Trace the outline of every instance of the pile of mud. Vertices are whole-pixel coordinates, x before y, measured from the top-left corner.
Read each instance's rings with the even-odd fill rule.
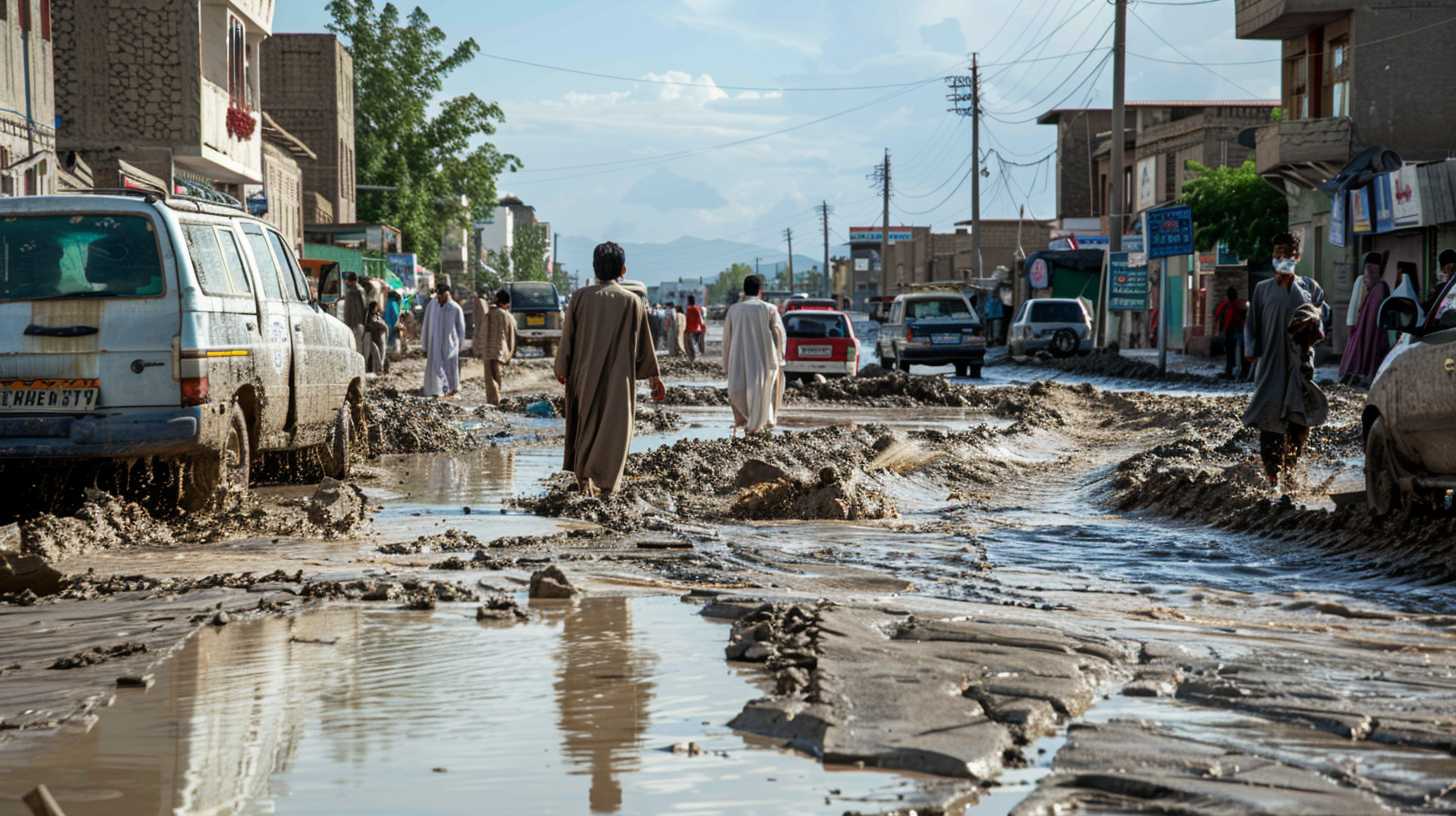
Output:
[[[1206,375],[1186,372],[1161,372],[1156,364],[1139,359],[1125,356],[1114,350],[1101,350],[1085,355],[1075,355],[1063,358],[1051,357],[1029,358],[1024,364],[1078,375],[1114,379],[1186,384],[1208,387],[1241,388],[1245,387],[1234,381]]]
[[[700,356],[695,360],[682,356],[669,356],[659,355],[657,359],[661,376],[665,378],[690,379],[722,379],[725,375],[720,356]]]
[[[467,451],[482,445],[482,434],[466,430],[462,423],[471,416],[458,404],[389,387],[370,389],[366,399],[365,408],[368,425],[370,449],[373,455]]]
[[[635,413],[635,433],[666,432],[676,430],[684,426],[680,414],[666,410],[662,405],[639,399]],[[500,411],[514,414],[529,415],[533,413],[532,407],[544,402],[551,406],[550,416],[563,417],[565,413],[565,398],[562,394],[536,393],[532,394],[521,394],[503,397],[498,407]],[[487,408],[477,409],[477,415],[481,415]]]
[[[553,415],[558,417],[564,415],[565,409],[565,396],[558,392],[553,394],[543,393],[522,394],[503,396],[498,406],[501,411],[516,414],[527,414],[530,406],[542,402],[551,404]]]
[[[787,475],[749,485],[739,495],[729,510],[733,517],[747,520],[802,519],[862,520],[894,518],[900,516],[893,502],[881,491],[852,476],[846,477],[836,466],[825,466],[813,480]]]
[[[1144,511],[1323,550],[1337,557],[1331,566],[1349,567],[1429,585],[1456,582],[1456,515],[1407,511],[1376,519],[1362,503],[1330,510],[1302,506],[1289,497],[1273,499],[1255,452],[1234,438],[1216,445],[1201,437],[1194,437],[1157,447],[1120,463],[1109,485],[1108,502],[1122,511]],[[1337,440],[1346,434],[1341,426],[1329,434]]]

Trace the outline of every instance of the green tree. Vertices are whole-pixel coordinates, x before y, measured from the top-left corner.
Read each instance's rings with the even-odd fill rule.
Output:
[[[392,224],[402,230],[406,249],[416,253],[427,267],[438,268],[440,245],[445,225],[468,225],[474,208],[495,207],[497,178],[501,172],[520,168],[517,157],[499,152],[487,139],[505,117],[499,105],[470,94],[437,100],[447,77],[471,61],[479,49],[474,39],[466,39],[447,49],[445,33],[417,6],[406,18],[392,2],[376,7],[374,0],[329,0],[329,30],[347,42],[353,58],[355,77],[356,176],[362,183],[392,187],[392,191],[367,192],[357,198],[360,221]]]
[[[1222,241],[1240,258],[1258,260],[1267,259],[1272,254],[1272,238],[1288,229],[1288,206],[1284,195],[1258,175],[1253,160],[1248,160],[1241,166],[1211,168],[1191,161],[1189,168],[1195,175],[1183,187],[1181,200],[1192,208],[1195,227],[1195,243],[1198,251],[1211,251]]]
[[[548,280],[546,265],[546,227],[538,224],[519,223],[514,227],[510,263],[511,277],[515,280],[531,280],[544,281]]]
[[[551,278],[551,282],[555,285],[559,293],[563,295],[567,295],[572,291],[571,286],[571,280],[564,267],[560,262],[553,262],[553,270]]]
[[[707,298],[709,303],[724,304],[735,302],[741,293],[743,281],[747,276],[753,273],[753,268],[745,263],[734,263],[728,268],[721,271],[715,280],[707,285]]]

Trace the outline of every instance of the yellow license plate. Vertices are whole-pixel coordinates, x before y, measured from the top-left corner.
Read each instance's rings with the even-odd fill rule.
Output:
[[[23,380],[0,380],[0,412],[85,412],[95,410],[98,404],[100,379],[27,379]]]
[[[526,322],[528,326],[544,326],[546,322],[546,319],[544,315],[528,315],[526,318]]]

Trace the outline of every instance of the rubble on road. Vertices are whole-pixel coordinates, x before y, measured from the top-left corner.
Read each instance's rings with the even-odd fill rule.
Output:
[[[467,431],[462,423],[473,416],[457,403],[389,387],[371,388],[366,398],[365,407],[371,453],[375,455],[465,451],[481,447],[491,430]],[[475,419],[488,418],[476,414]]]
[[[48,668],[55,670],[66,670],[94,666],[118,658],[122,658],[147,652],[147,646],[143,643],[128,641],[108,647],[93,647],[70,656],[57,659]]]
[[[484,598],[476,611],[476,621],[496,621],[513,622],[530,620],[530,613],[521,607],[511,596],[500,594]]]
[[[574,586],[564,572],[558,566],[553,564],[533,573],[530,577],[529,586],[529,597],[533,599],[571,599],[579,594],[580,590]]]
[[[862,520],[896,518],[900,516],[893,502],[881,491],[857,477],[844,475],[837,467],[825,466],[813,481],[785,476],[751,485],[740,494],[728,511],[732,517],[749,520],[792,519]]]
[[[397,542],[381,545],[375,549],[381,554],[400,555],[407,555],[437,552],[441,553],[454,552],[471,552],[480,550],[485,547],[478,537],[471,533],[454,528],[449,528],[442,533],[435,533],[421,536],[409,542]]]

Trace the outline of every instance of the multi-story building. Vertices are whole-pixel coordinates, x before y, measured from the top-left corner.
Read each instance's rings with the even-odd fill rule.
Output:
[[[262,184],[262,137],[259,119],[259,46],[271,31],[275,0],[52,0],[54,19],[57,137],[61,150],[74,150],[94,165],[123,160],[166,181],[170,188],[178,180],[190,180],[243,198],[243,186]]]
[[[1329,190],[1325,186],[1364,149],[1377,147],[1392,151],[1405,163],[1444,159],[1452,153],[1451,123],[1456,120],[1456,96],[1440,91],[1456,79],[1456,51],[1451,50],[1451,3],[1396,0],[1236,0],[1235,15],[1237,37],[1280,41],[1282,119],[1258,128],[1252,135],[1258,172],[1284,190],[1290,203],[1289,227],[1304,238],[1300,272],[1319,280],[1337,314],[1344,314],[1353,284],[1357,260],[1365,250],[1388,252],[1387,275],[1393,281],[1397,264],[1414,264],[1429,287],[1438,250],[1456,244],[1456,226],[1418,217],[1411,223],[1357,230],[1353,211],[1344,210],[1350,195],[1368,195],[1368,188]],[[1336,320],[1334,346],[1339,352],[1347,339],[1343,320]]]
[[[275,226],[302,257],[304,238],[304,181],[302,166],[317,159],[317,155],[297,137],[282,128],[268,113],[261,114],[263,133],[263,184],[260,198],[249,197],[249,207],[256,211],[255,202],[261,205],[264,218]]]
[[[53,28],[49,0],[5,0],[0,8],[0,63],[4,64],[0,71],[0,193],[7,195],[45,194],[56,190],[55,104],[53,74]]]
[[[354,68],[351,54],[333,34],[278,34],[268,38],[261,47],[263,105],[277,123],[308,145],[318,158],[300,161],[309,223],[353,223],[357,217],[354,91]]]
[[[1038,125],[1056,125],[1056,228],[1068,230],[1086,229],[1088,220],[1100,216],[1100,190],[1094,156],[1096,149],[1106,138],[1111,129],[1111,110],[1106,108],[1087,108],[1077,109],[1057,108],[1037,118]]]

